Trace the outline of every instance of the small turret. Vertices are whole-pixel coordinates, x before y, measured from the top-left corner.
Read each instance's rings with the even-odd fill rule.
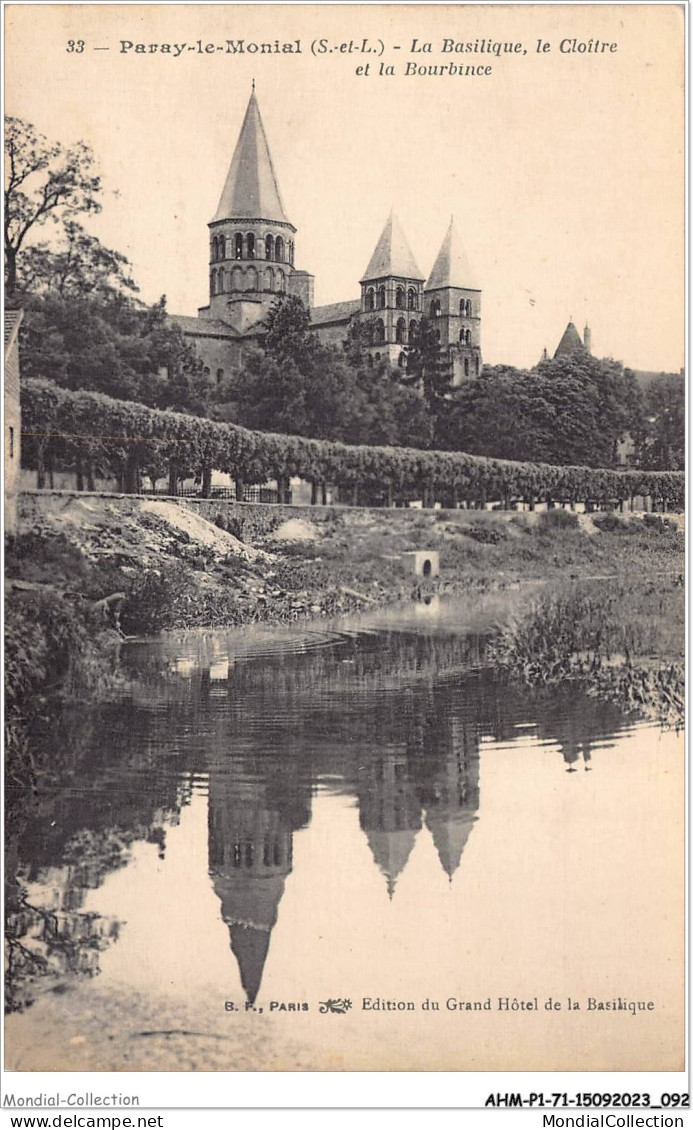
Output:
[[[588,325],[589,324],[585,324],[583,336],[583,341],[584,347],[587,352],[591,352],[591,331]]]

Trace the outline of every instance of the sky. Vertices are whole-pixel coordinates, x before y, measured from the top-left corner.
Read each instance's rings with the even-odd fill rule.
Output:
[[[359,282],[391,208],[400,220],[421,270],[428,275],[453,214],[482,293],[482,350],[484,362],[533,366],[546,346],[552,354],[569,319],[591,326],[593,351],[639,369],[677,371],[684,362],[683,9],[672,4],[648,5],[75,5],[6,5],[6,112],[26,119],[51,140],[90,143],[104,180],[103,212],[88,225],[105,243],[127,255],[145,301],[166,297],[171,313],[194,314],[208,299],[208,235],[254,80],[286,212],[296,228],[296,266],[314,273],[316,305],[359,297]],[[513,53],[443,51],[444,41],[520,44]],[[490,74],[405,74],[406,69],[453,65],[491,68]],[[298,42],[301,53],[248,53],[247,44]],[[244,40],[245,52],[227,52],[228,41]],[[162,44],[186,44],[179,54],[159,50]],[[147,51],[122,50],[121,42],[146,45]],[[616,46],[595,52],[594,41]]]

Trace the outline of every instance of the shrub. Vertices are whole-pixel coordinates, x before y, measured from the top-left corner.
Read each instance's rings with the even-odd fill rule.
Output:
[[[676,524],[669,519],[665,518],[660,515],[651,513],[644,513],[642,519],[643,525],[647,530],[661,534],[670,532],[677,529]]]
[[[578,525],[578,517],[575,512],[559,508],[544,511],[539,514],[538,524],[540,533],[550,533],[557,530],[577,529]]]
[[[482,544],[490,544],[495,545],[506,539],[506,533],[504,528],[497,523],[477,523],[467,526],[460,526],[460,532]]]
[[[605,512],[596,514],[591,516],[594,524],[600,531],[610,533],[628,533],[632,532],[632,523],[627,521],[619,515],[612,512]]]

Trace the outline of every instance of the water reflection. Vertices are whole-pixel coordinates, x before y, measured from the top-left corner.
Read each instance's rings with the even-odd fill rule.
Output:
[[[407,868],[418,836],[430,834],[437,863],[452,884],[481,811],[482,763],[486,747],[509,745],[516,749],[519,795],[523,745],[547,746],[547,772],[561,767],[555,749],[569,772],[590,768],[593,751],[606,748],[629,725],[618,709],[572,692],[532,696],[498,684],[483,666],[484,638],[476,633],[444,632],[438,623],[432,630],[385,629],[304,635],[300,651],[289,651],[289,632],[281,645],[262,648],[238,634],[203,633],[130,648],[128,659],[136,688],[118,704],[63,717],[59,733],[37,737],[36,759],[41,761],[41,740],[60,750],[59,762],[35,795],[8,792],[8,934],[14,959],[8,979],[8,1007],[18,1009],[29,1003],[42,984],[68,974],[98,973],[100,951],[119,940],[120,922],[82,910],[86,892],[98,889],[114,870],[129,866],[134,844],[145,843],[165,862],[167,833],[195,792],[207,792],[209,874],[248,1002],[254,1002],[259,993],[288,876],[292,875],[295,833],[310,828],[312,803],[317,792],[335,795],[358,808],[358,827],[392,900]],[[310,906],[305,907],[305,929],[310,931]],[[356,843],[344,843],[343,852],[356,851]]]

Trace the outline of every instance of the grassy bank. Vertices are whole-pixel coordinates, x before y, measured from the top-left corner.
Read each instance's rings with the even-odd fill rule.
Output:
[[[536,513],[402,511],[314,508],[287,519],[286,510],[236,508],[197,510],[170,502],[73,496],[26,496],[21,533],[7,546],[7,599],[6,714],[10,779],[29,776],[31,722],[60,701],[108,694],[118,677],[118,648],[121,637],[184,628],[287,621],[359,611],[416,596],[426,589],[452,595],[513,587],[526,580],[572,581],[591,577],[617,577],[615,585],[594,590],[589,599],[576,594],[549,598],[524,620],[505,625],[495,643],[495,660],[507,676],[531,682],[589,678],[592,688],[625,704],[648,710],[655,699],[661,715],[669,697],[674,716],[680,708],[684,595],[676,582],[683,569],[683,535],[674,521],[653,515],[626,520],[611,514],[580,516],[560,509]],[[441,577],[424,582],[408,571],[404,551],[423,549],[440,553]]]
[[[574,586],[566,592],[544,594],[519,616],[498,627],[489,649],[489,658],[502,677],[531,686],[559,686],[573,681],[592,694],[667,725],[682,726],[684,718],[685,678],[684,655],[684,590],[678,579],[662,578],[656,580],[599,582],[589,586]]]

